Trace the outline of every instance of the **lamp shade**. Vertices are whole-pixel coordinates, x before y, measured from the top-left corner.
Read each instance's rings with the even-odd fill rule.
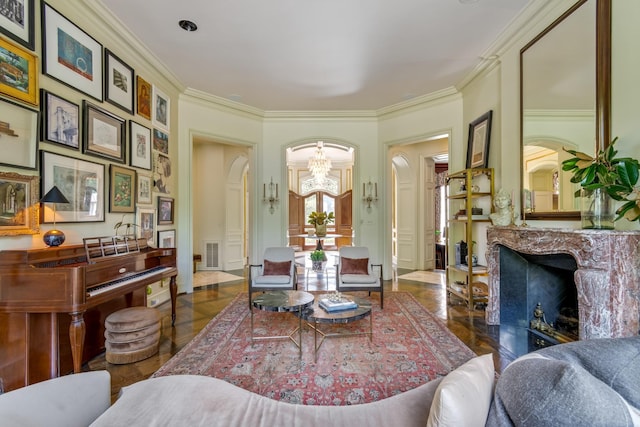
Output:
[[[68,199],[64,195],[58,188],[57,186],[53,186],[40,200],[40,202],[57,203],[69,203]]]

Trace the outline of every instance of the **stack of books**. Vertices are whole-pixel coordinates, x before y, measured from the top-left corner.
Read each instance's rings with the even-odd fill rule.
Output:
[[[333,301],[328,298],[322,298],[319,302],[319,306],[328,312],[333,312],[347,310],[351,310],[356,308],[359,306],[355,302],[347,299],[342,299],[338,301]]]

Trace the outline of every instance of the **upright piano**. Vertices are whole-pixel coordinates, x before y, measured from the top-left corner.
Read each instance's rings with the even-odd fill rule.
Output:
[[[175,322],[177,289],[176,280],[177,272],[175,248],[152,248],[142,239],[115,237],[84,238],[84,244],[42,249],[0,251],[0,375],[6,391],[72,372],[81,372],[82,364],[104,351],[104,319],[110,314],[122,308],[146,304],[146,286],[164,279],[169,279],[172,326]]]

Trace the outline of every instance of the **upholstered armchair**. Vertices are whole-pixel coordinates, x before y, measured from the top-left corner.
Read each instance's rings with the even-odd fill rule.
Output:
[[[262,264],[253,264],[249,266],[249,308],[252,309],[252,294],[257,291],[292,290],[297,289],[297,271],[295,263],[295,253],[293,248],[289,247],[272,247],[265,249]]]
[[[336,268],[336,290],[340,292],[357,291],[369,291],[369,296],[373,290],[375,292],[380,292],[380,304],[383,309],[383,283],[382,264],[370,264],[368,247],[356,247],[346,246],[339,249],[339,253],[338,262]]]

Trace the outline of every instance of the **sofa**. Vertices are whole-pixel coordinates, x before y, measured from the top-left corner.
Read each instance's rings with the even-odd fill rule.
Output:
[[[274,425],[307,426],[351,426],[359,422],[372,426],[621,426],[640,425],[640,337],[582,341],[554,346],[525,355],[511,363],[499,376],[494,373],[492,355],[478,356],[442,378],[429,382],[409,391],[376,402],[350,406],[305,406],[276,401],[245,390],[218,379],[201,376],[181,375],[152,378],[124,387],[115,403],[109,405],[110,379],[105,371],[75,374],[32,385],[0,396],[0,424],[15,426],[161,426],[270,426]]]

